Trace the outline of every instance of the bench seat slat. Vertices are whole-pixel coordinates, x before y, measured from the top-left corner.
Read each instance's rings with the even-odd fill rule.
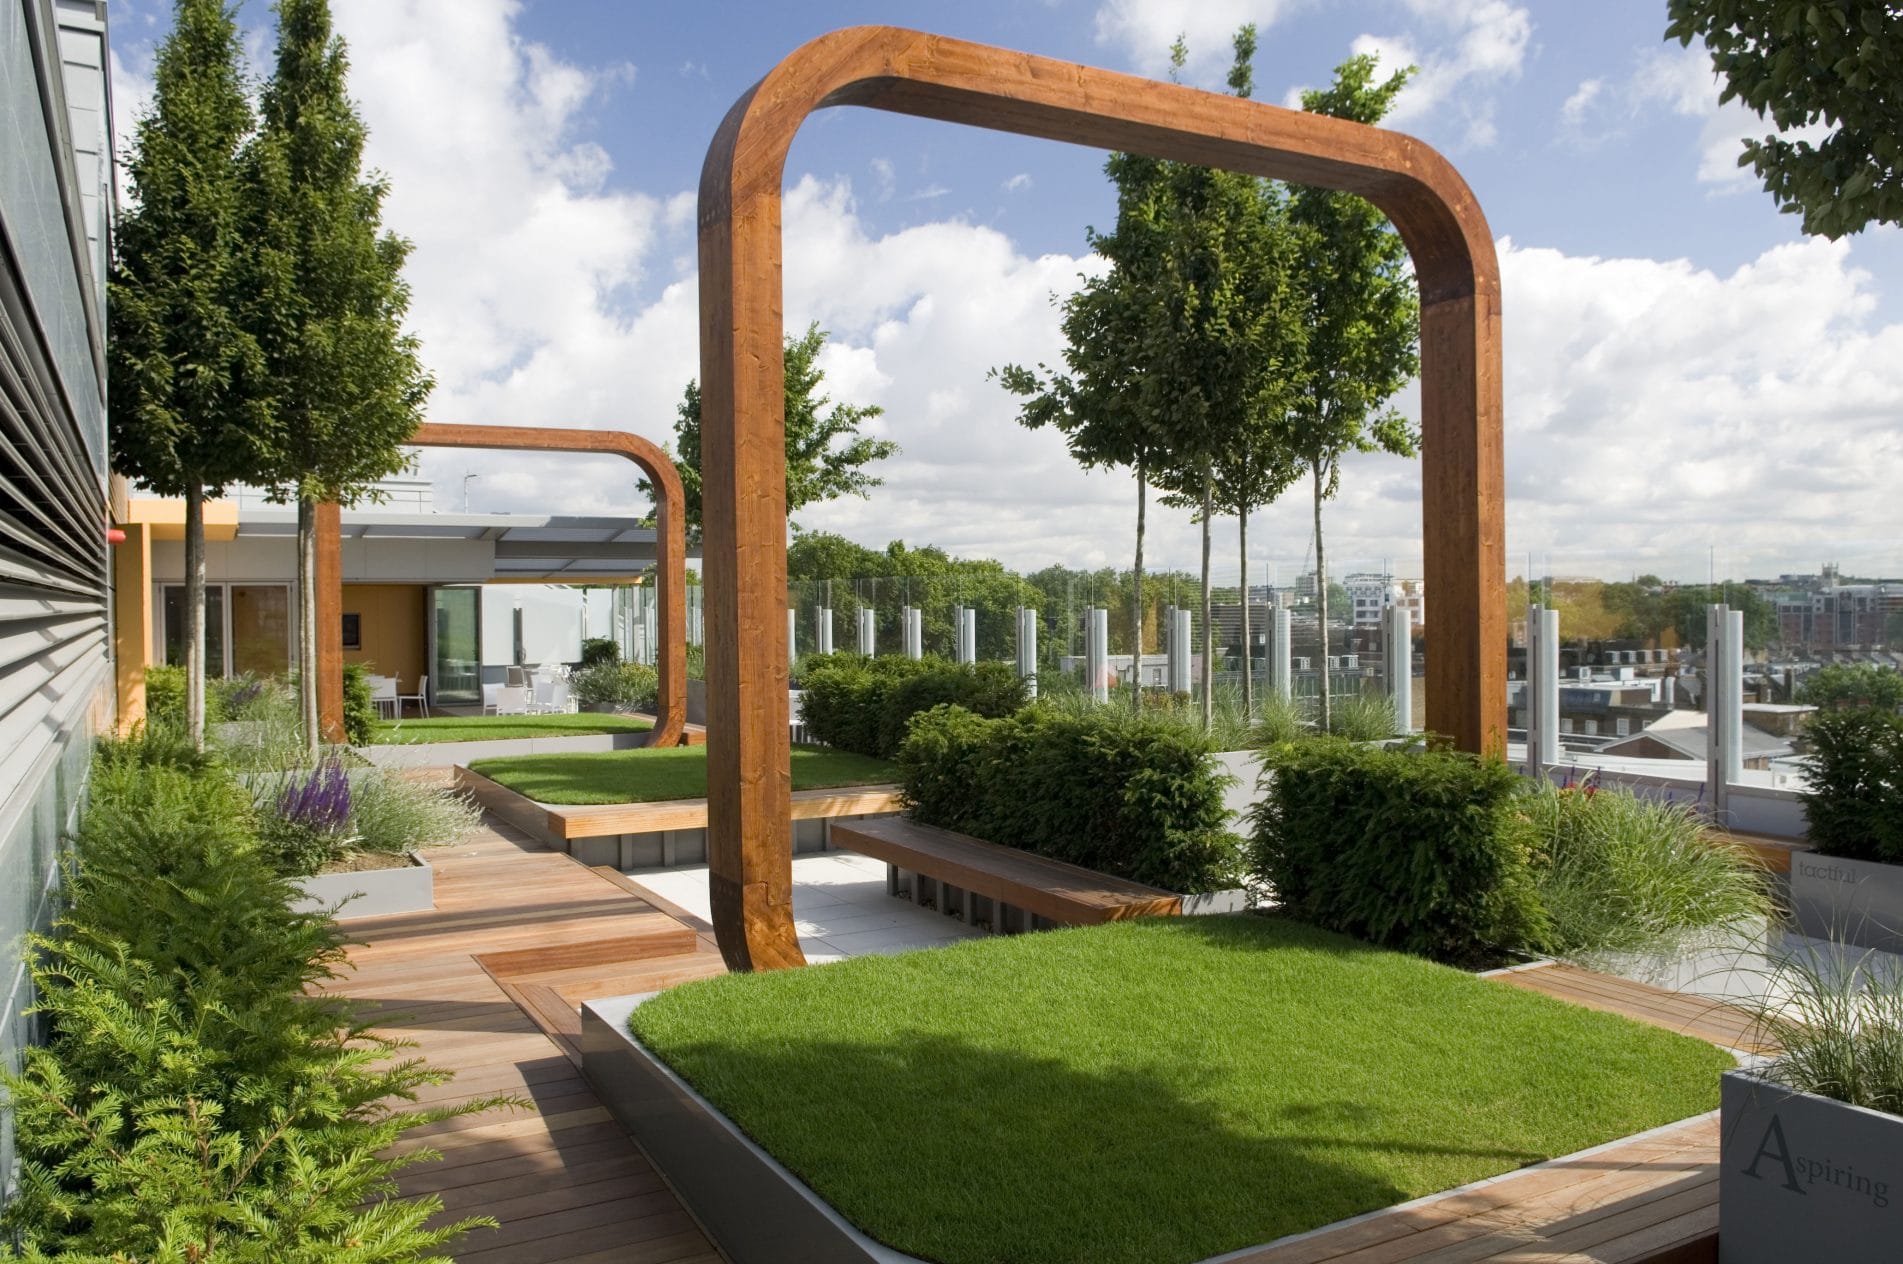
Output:
[[[946,883],[1002,903],[1028,909],[1051,921],[1081,925],[1146,916],[1169,916],[1181,913],[1181,896],[1160,889],[1091,871],[1071,864],[898,817],[833,823],[830,839],[835,846],[863,853],[908,871],[921,872]]]

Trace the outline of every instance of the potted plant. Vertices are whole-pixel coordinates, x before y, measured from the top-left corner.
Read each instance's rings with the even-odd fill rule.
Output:
[[[1894,1260],[1903,1237],[1903,1009],[1903,972],[1877,952],[1856,956],[1834,947],[1795,954],[1773,973],[1759,1012],[1760,1030],[1782,1053],[1762,1066],[1724,1073],[1721,1096],[1719,1264],[1787,1264],[1795,1259],[1850,1263]]]
[[[1903,714],[1882,707],[1868,706],[1818,713],[1806,731],[1812,748],[1809,789],[1804,795],[1809,841],[1816,853],[1794,856],[1791,873],[1791,905],[1796,924],[1807,935],[1890,951],[1903,951]]]
[[[570,680],[571,692],[581,710],[596,712],[628,712],[652,707],[658,691],[658,677],[654,668],[638,663],[602,662],[574,673]]]

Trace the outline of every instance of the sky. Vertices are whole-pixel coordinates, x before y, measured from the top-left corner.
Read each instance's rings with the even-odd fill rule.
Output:
[[[1903,575],[1903,231],[1884,227],[1836,242],[1807,237],[1736,162],[1740,140],[1769,128],[1720,94],[1704,51],[1662,41],[1665,0],[965,0],[957,6],[829,0],[686,4],[636,0],[332,0],[374,166],[391,184],[384,222],[412,241],[410,322],[437,383],[428,412],[434,422],[625,428],[666,443],[684,385],[698,374],[695,192],[707,142],[735,99],[804,40],[845,25],[886,22],[1141,75],[1165,76],[1170,42],[1186,37],[1185,82],[1220,91],[1236,26],[1257,24],[1256,99],[1288,106],[1360,51],[1417,71],[1386,123],[1442,151],[1471,184],[1496,238],[1503,281],[1508,572],[1568,576],[1763,577],[1839,562],[1847,574]],[[802,510],[797,525],[880,547],[893,538],[1011,565],[1129,566],[1136,491],[1128,473],[1080,471],[1055,433],[1025,431],[990,368],[1060,360],[1059,303],[1093,270],[1085,229],[1112,227],[1115,203],[1099,151],[845,107],[818,113],[802,128],[786,164],[784,292],[788,330],[816,321],[832,335],[821,362],[830,396],[886,410],[868,429],[901,445],[871,496]],[[624,463],[565,456],[425,452],[442,508],[565,514],[645,513]],[[1372,454],[1349,459],[1322,521],[1331,570],[1420,574],[1420,464]],[[112,0],[113,84],[121,150],[131,141],[170,0]],[[1300,488],[1250,520],[1250,580],[1287,582],[1313,564],[1311,506]],[[1194,569],[1200,540],[1188,513],[1152,506],[1147,565]],[[249,0],[239,8],[256,74],[270,69],[270,7]],[[1237,574],[1234,522],[1216,524],[1216,573]]]

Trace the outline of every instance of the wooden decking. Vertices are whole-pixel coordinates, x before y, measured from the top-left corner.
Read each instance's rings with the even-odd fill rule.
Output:
[[[593,871],[502,824],[492,824],[458,847],[433,854],[437,904],[433,911],[350,923],[353,971],[333,986],[386,1014],[385,1031],[417,1042],[417,1052],[458,1077],[424,1099],[451,1102],[504,1092],[528,1098],[535,1109],[454,1120],[415,1136],[444,1151],[443,1159],[407,1170],[402,1189],[441,1195],[451,1216],[488,1213],[502,1224],[464,1239],[454,1257],[466,1264],[719,1264],[719,1255],[579,1074],[576,1044],[579,1000],[658,989],[723,971],[706,925],[612,870]],[[1379,1212],[1236,1257],[1238,1264],[1454,1264],[1458,1262],[1707,1264],[1715,1259],[1717,1121],[1708,1116],[1468,1188]],[[1549,966],[1496,976],[1500,985],[1523,987],[1740,1048],[1752,1048],[1748,1020],[1723,1006],[1566,966]]]
[[[704,828],[707,824],[707,799],[701,798],[643,803],[568,806],[544,804],[527,798],[466,767],[456,767],[453,774],[457,788],[471,795],[492,815],[553,847],[574,839]],[[880,784],[796,791],[791,794],[790,818],[800,820],[894,813],[902,808],[898,785]]]
[[[532,1100],[534,1112],[495,1112],[451,1121],[410,1135],[443,1151],[443,1159],[411,1167],[400,1178],[403,1193],[437,1192],[451,1217],[480,1213],[496,1217],[502,1227],[470,1234],[453,1251],[462,1264],[720,1264],[717,1252],[581,1077],[569,1034],[578,1028],[571,998],[631,993],[722,970],[720,960],[694,930],[568,858],[502,827],[471,834],[468,844],[432,854],[437,904],[433,911],[348,923],[351,935],[366,942],[350,952],[355,970],[333,985],[388,1016],[384,1031],[417,1042],[416,1052],[457,1075],[453,1082],[425,1093],[425,1101],[453,1101],[507,1093]]]

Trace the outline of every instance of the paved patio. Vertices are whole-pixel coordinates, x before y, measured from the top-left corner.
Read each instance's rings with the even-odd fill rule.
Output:
[[[916,948],[938,946],[985,934],[933,910],[922,909],[887,895],[885,864],[848,851],[796,857],[793,862],[793,906],[800,943],[810,965],[866,954],[902,952]],[[706,866],[626,871],[633,881],[704,920],[710,917]]]

